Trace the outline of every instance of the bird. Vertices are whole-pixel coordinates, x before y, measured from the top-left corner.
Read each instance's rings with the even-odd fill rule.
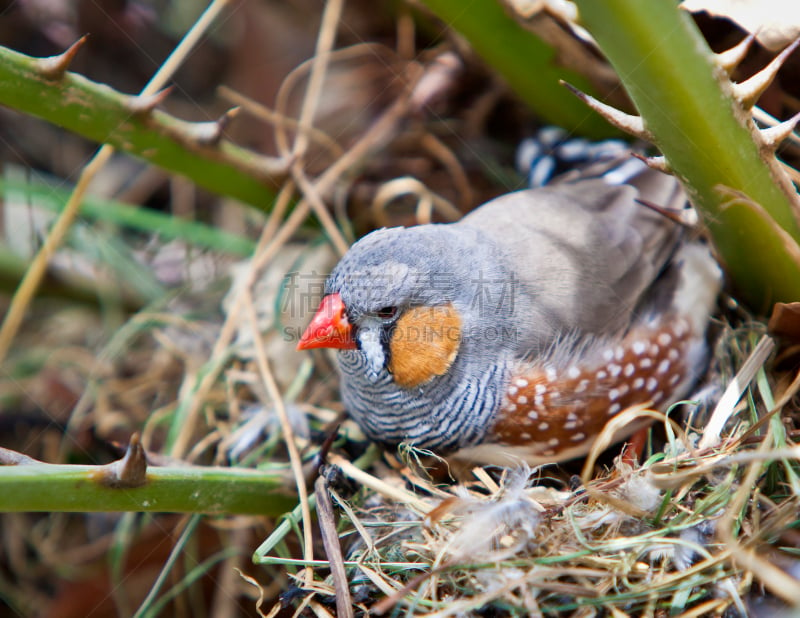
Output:
[[[673,216],[692,210],[677,179],[631,158],[570,173],[545,186],[511,192],[490,200],[456,222],[376,229],[355,242],[326,279],[322,301],[296,346],[300,350],[328,348],[336,350],[341,396],[348,413],[369,439],[389,448],[404,444],[447,457],[494,465],[557,463],[586,455],[609,420],[635,404],[662,409],[686,396],[707,362],[706,332],[722,283],[722,272],[707,244]],[[642,426],[632,422],[614,434],[614,441],[622,441]]]

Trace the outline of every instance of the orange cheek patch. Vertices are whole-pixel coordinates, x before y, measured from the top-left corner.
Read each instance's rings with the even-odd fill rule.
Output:
[[[394,326],[389,344],[391,356],[389,370],[393,375],[395,383],[404,388],[411,388],[419,386],[438,376],[445,374],[452,364],[459,350],[461,335],[461,318],[452,304],[442,306],[432,307],[413,307],[404,312]]]

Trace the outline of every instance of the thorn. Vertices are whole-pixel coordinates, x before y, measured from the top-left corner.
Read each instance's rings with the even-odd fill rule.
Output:
[[[200,122],[192,124],[189,132],[197,143],[208,146],[212,146],[217,144],[221,138],[222,131],[220,125],[217,121],[213,121],[209,122]]]
[[[774,126],[759,130],[758,134],[760,137],[760,146],[764,149],[774,152],[781,144],[785,140],[791,136],[800,121],[800,112],[791,118]]]
[[[641,117],[625,113],[611,106],[604,104],[593,97],[584,93],[565,81],[561,80],[560,83],[588,106],[599,114],[615,127],[627,133],[646,141],[653,142],[653,135],[645,128],[644,123]]]
[[[680,210],[664,208],[664,207],[642,199],[636,198],[636,202],[654,211],[677,224],[691,229],[696,227],[699,221],[697,211],[693,208],[685,208]]]
[[[223,114],[217,121],[197,123],[192,125],[191,132],[195,140],[200,144],[206,146],[214,146],[220,141],[223,131],[240,112],[240,107],[234,107]]]
[[[750,49],[755,39],[755,35],[751,33],[735,46],[725,51],[715,55],[715,60],[716,64],[730,75],[739,65],[743,61]]]
[[[232,121],[238,116],[241,110],[240,106],[236,106],[226,111],[217,121],[217,123],[220,127],[220,132],[227,128]]]
[[[130,96],[127,102],[127,107],[130,112],[136,115],[146,115],[150,113],[168,97],[172,93],[173,87],[169,86],[152,95],[146,96]]]
[[[668,174],[672,174],[673,170],[664,156],[654,156],[648,157],[632,151],[631,155],[646,164],[649,168]]]
[[[121,458],[109,464],[99,467],[99,471],[92,474],[93,478],[104,485],[115,489],[140,487],[146,483],[147,458],[138,433],[133,433],[131,437],[125,455]]]
[[[57,80],[62,78],[68,69],[76,55],[88,39],[88,35],[84,35],[74,43],[66,50],[62,54],[54,56],[38,59],[37,63],[39,72],[45,77],[52,80]]]
[[[773,81],[779,70],[784,63],[800,43],[800,37],[787,47],[764,68],[757,73],[746,80],[732,85],[733,93],[737,101],[746,109],[751,109],[756,103],[760,97]]]

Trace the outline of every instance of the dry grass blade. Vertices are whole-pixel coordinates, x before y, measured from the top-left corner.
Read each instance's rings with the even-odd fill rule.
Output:
[[[283,437],[288,449],[290,462],[302,509],[303,531],[303,555],[305,560],[313,561],[313,546],[311,512],[308,500],[308,493],[300,455],[295,439],[293,430],[289,420],[282,394],[279,389],[269,365],[263,345],[258,336],[258,322],[254,305],[248,289],[243,294],[246,314],[253,329],[257,362],[260,374],[276,409],[281,426]],[[313,579],[313,569],[309,566],[306,571],[306,580],[310,583]]]
[[[745,391],[754,378],[758,370],[763,367],[764,363],[774,349],[776,343],[769,336],[763,336],[748,359],[728,386],[716,406],[705,428],[703,436],[698,445],[700,449],[713,447],[720,442],[722,429],[734,412],[736,403],[740,400]]]
[[[339,455],[331,454],[329,458],[330,463],[341,468],[345,475],[351,478],[361,484],[391,499],[404,502],[421,513],[426,513],[432,510],[430,506],[413,493],[388,484],[380,479],[364,471],[357,468],[349,461]]]

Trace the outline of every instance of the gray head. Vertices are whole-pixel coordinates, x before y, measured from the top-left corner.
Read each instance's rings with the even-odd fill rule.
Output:
[[[356,343],[367,358],[371,375],[375,380],[391,362],[392,343],[419,337],[427,327],[431,338],[458,335],[458,346],[452,350],[453,354],[481,338],[486,328],[498,329],[511,319],[515,290],[510,290],[500,263],[491,250],[491,244],[479,239],[476,231],[444,224],[378,230],[359,240],[340,261],[326,283],[325,294],[340,294],[348,320],[353,325]],[[498,347],[508,347],[508,340],[497,335],[475,346],[479,351],[469,354],[474,360],[497,352]],[[403,349],[418,359],[428,351],[428,340],[418,339],[419,346],[407,346]],[[446,333],[435,330],[442,324],[449,325]],[[436,317],[423,311],[441,311]]]
[[[355,324],[365,315],[379,313],[388,308],[400,310],[413,306],[428,305],[441,305],[454,300],[453,282],[458,273],[454,272],[455,266],[445,259],[448,233],[444,226],[430,226],[382,229],[371,233],[356,242],[338,264],[326,282],[325,294],[339,293],[347,309],[348,316]]]

